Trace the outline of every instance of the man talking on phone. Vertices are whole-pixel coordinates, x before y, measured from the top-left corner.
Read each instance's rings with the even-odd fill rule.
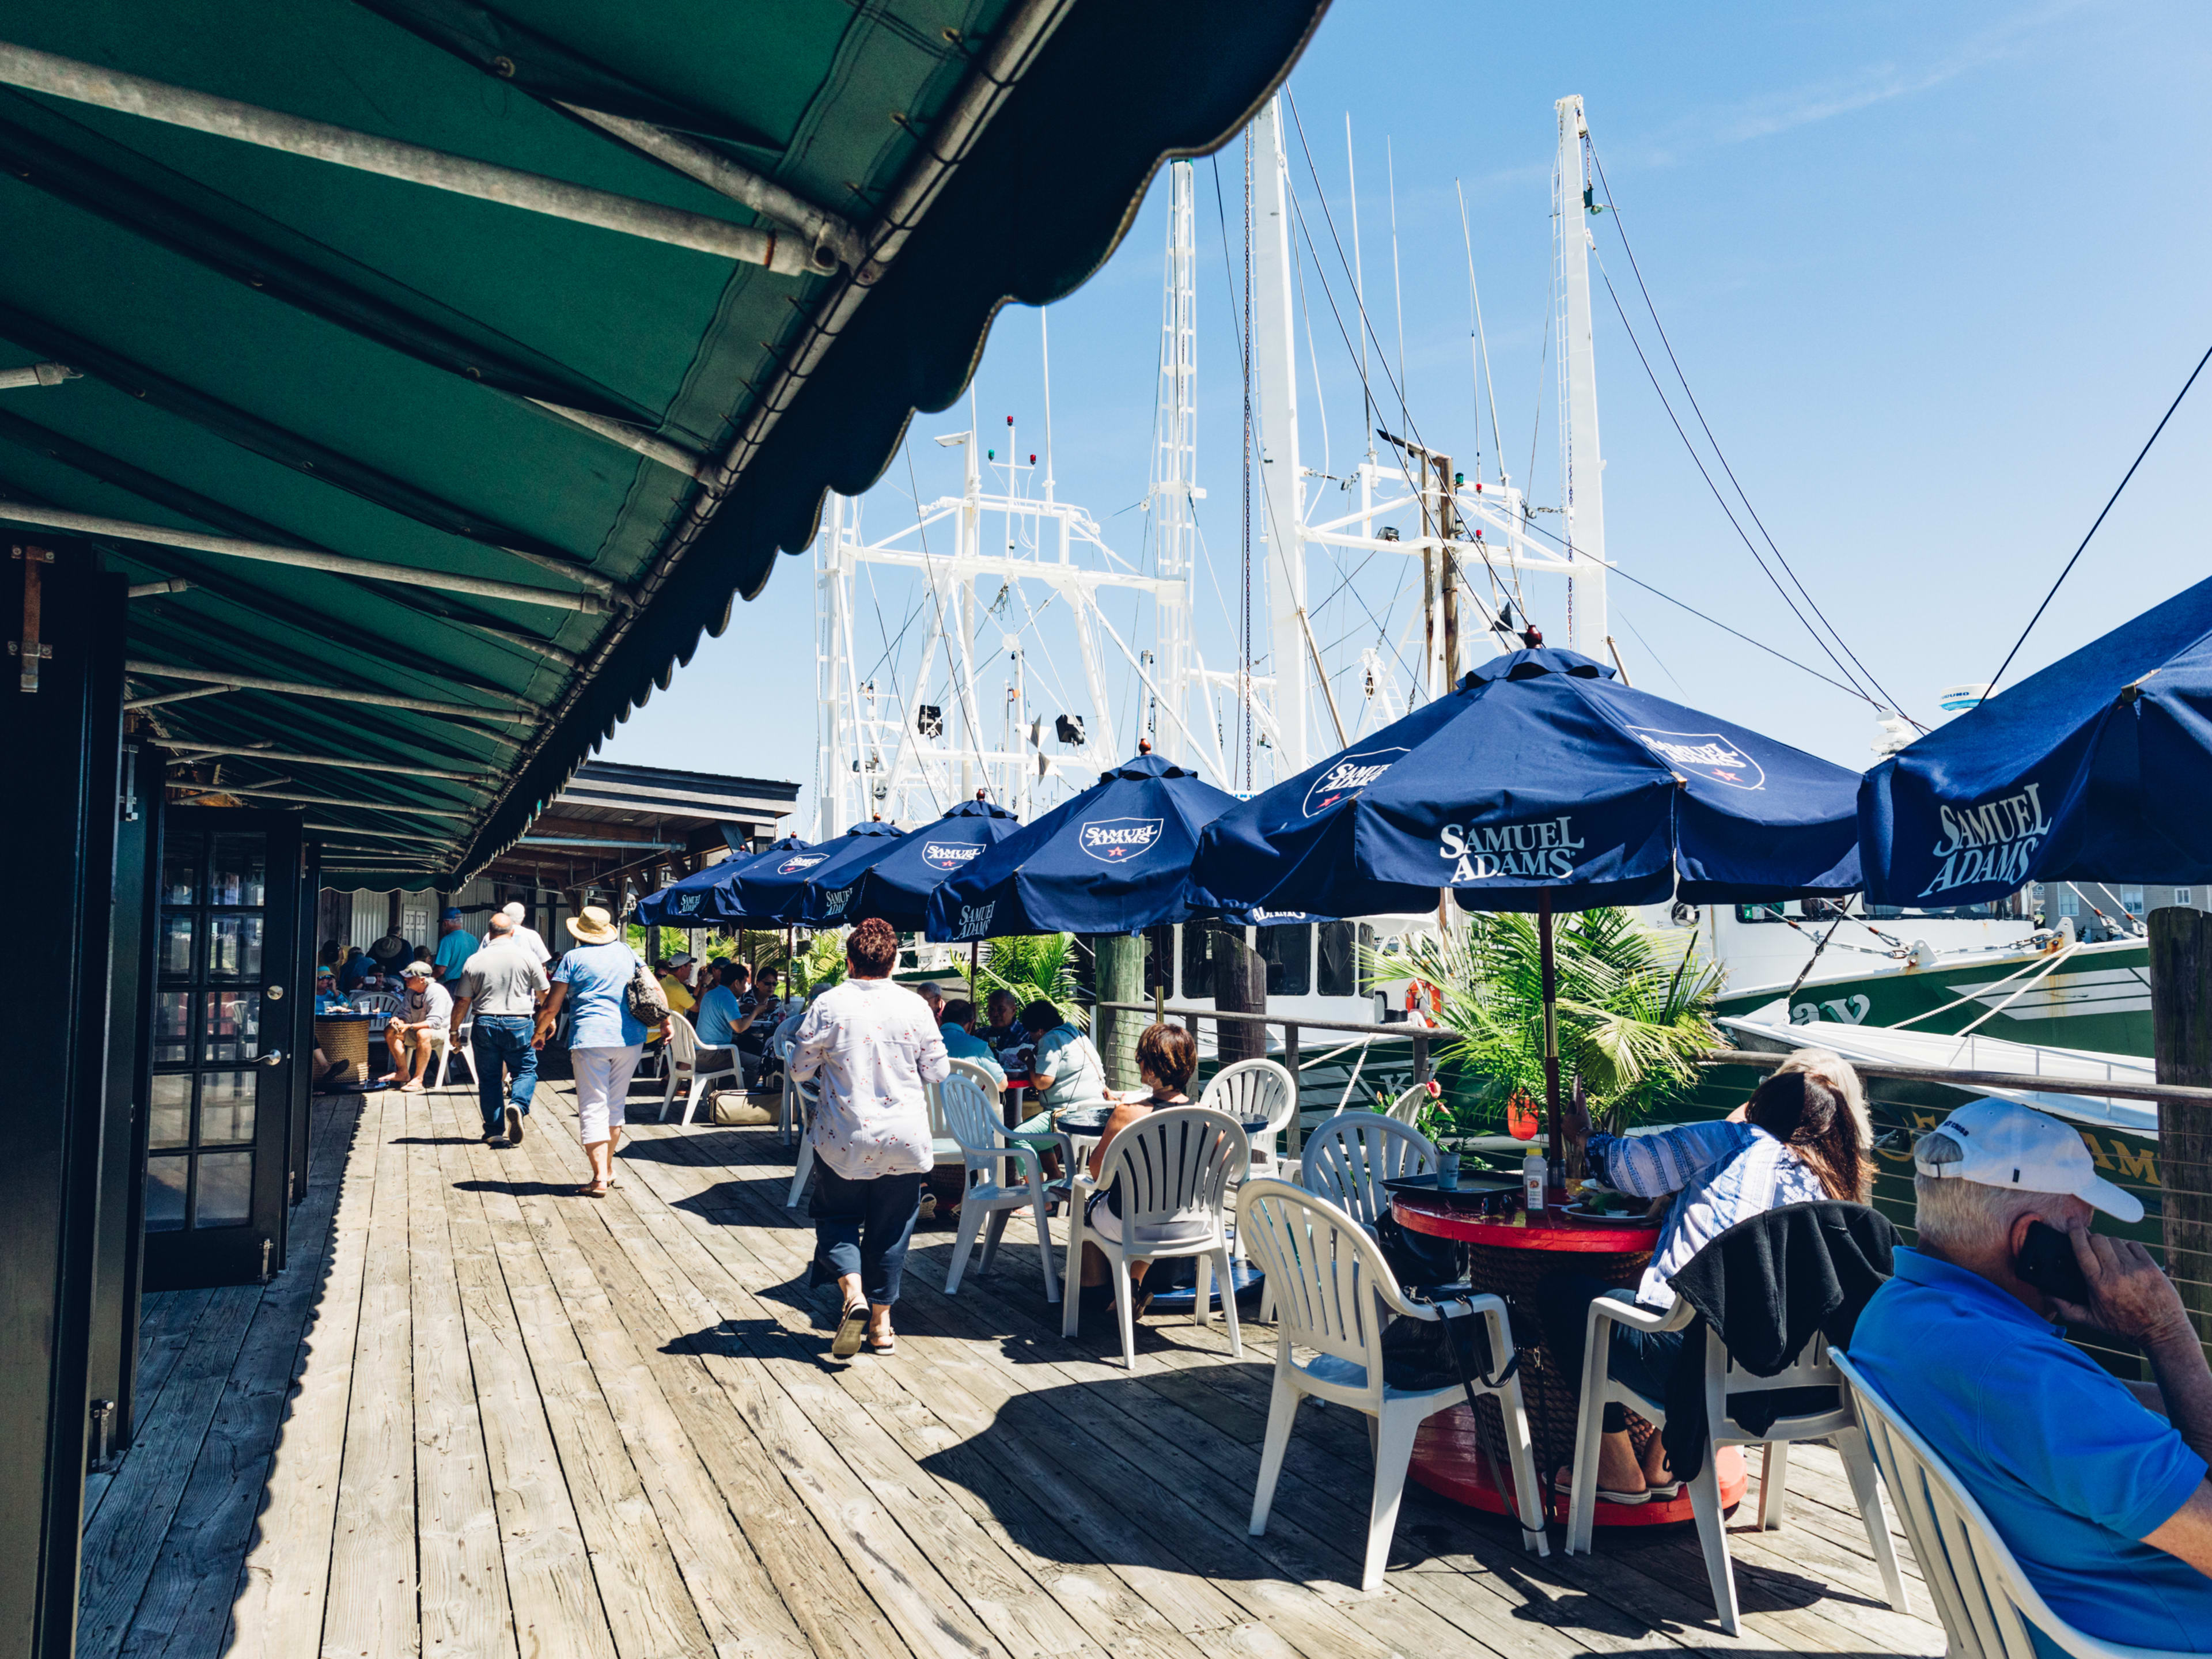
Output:
[[[1959,1109],[1915,1147],[1917,1244],[1895,1252],[1895,1276],[1869,1300],[1850,1343],[1850,1358],[1974,1498],[2052,1611],[2082,1632],[2112,1643],[2183,1652],[2212,1652],[2212,1372],[2178,1291],[2141,1244],[2090,1231],[2096,1211],[2130,1225],[2144,1215],[2139,1200],[2100,1176],[2078,1132],[2056,1118],[2006,1101],[1981,1098]],[[2092,1326],[2141,1346],[2156,1382],[2124,1383],[2063,1339],[2061,1323]],[[2038,1653],[2056,1659],[2061,1650],[2037,1631]]]

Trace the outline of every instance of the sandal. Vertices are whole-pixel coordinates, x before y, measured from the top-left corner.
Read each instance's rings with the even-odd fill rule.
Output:
[[[896,1353],[896,1337],[894,1333],[879,1340],[872,1336],[864,1337],[862,1347],[870,1353],[885,1356]]]
[[[572,1195],[604,1199],[607,1194],[609,1188],[594,1182],[586,1182],[574,1188]]]
[[[832,1357],[841,1359],[850,1359],[861,1347],[867,1322],[868,1310],[866,1303],[854,1303],[845,1308],[833,1340],[830,1351]]]
[[[1650,1489],[1634,1492],[1611,1490],[1599,1486],[1596,1495],[1600,1500],[1624,1506],[1642,1505],[1650,1501],[1656,1494]],[[1569,1471],[1562,1470],[1555,1477],[1553,1483],[1556,1492],[1571,1496],[1571,1476]]]

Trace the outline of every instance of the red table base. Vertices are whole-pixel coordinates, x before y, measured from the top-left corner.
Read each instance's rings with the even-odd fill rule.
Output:
[[[1429,1418],[1419,1431],[1408,1471],[1410,1478],[1430,1491],[1491,1513],[1515,1517],[1518,1512],[1510,1498],[1497,1491],[1478,1449],[1473,1418],[1463,1404]],[[1601,1499],[1594,1508],[1595,1526],[1645,1526],[1691,1522],[1693,1518],[1686,1486],[1673,1498],[1639,1504],[1618,1504]],[[1731,1509],[1744,1498],[1747,1480],[1746,1467],[1736,1447],[1723,1447],[1717,1455],[1723,1510]],[[1564,1523],[1568,1518],[1570,1494],[1555,1490],[1550,1496],[1552,1518]]]

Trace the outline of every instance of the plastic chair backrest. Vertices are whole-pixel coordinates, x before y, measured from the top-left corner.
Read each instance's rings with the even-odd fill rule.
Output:
[[[967,1156],[971,1168],[987,1168],[1002,1154],[1000,1124],[984,1090],[973,1078],[957,1071],[928,1089],[933,1100],[933,1130],[941,1121],[944,1134],[957,1142]]]
[[[1126,1240],[1135,1242],[1139,1230],[1162,1229],[1207,1216],[1220,1226],[1229,1185],[1245,1173],[1249,1150],[1242,1125],[1228,1115],[1201,1105],[1157,1109],[1118,1133],[1108,1147],[1097,1182],[1103,1189],[1121,1181],[1121,1215]]]
[[[1846,1388],[1945,1627],[1951,1659],[2032,1659],[2034,1652],[2026,1626],[2031,1622],[2065,1651],[2086,1659],[2150,1659],[2154,1650],[2117,1644],[2081,1633],[2050,1609],[1988,1520],[1986,1513],[1933,1450],[1843,1354],[1831,1359]]]
[[[1414,1085],[1401,1093],[1389,1108],[1387,1115],[1391,1120],[1417,1129],[1419,1112],[1439,1097],[1425,1081]]]
[[[1290,1072],[1279,1062],[1262,1058],[1237,1062],[1222,1069],[1206,1085],[1198,1103],[1225,1112],[1243,1122],[1264,1116],[1267,1121],[1267,1130],[1253,1132],[1255,1137],[1271,1137],[1288,1124],[1296,1109],[1296,1091]]]
[[[1382,1362],[1381,1335],[1384,1320],[1376,1285],[1394,1282],[1377,1247],[1354,1218],[1325,1199],[1279,1179],[1259,1178],[1245,1182],[1238,1194],[1239,1228],[1246,1249],[1267,1273],[1279,1328],[1279,1353],[1307,1347],[1364,1367],[1370,1391],[1380,1399]]]
[[[1332,1201],[1364,1226],[1372,1226],[1389,1208],[1389,1196],[1382,1182],[1428,1173],[1436,1167],[1435,1146],[1418,1132],[1386,1116],[1369,1112],[1341,1112],[1328,1119],[1308,1136],[1302,1156],[1301,1181],[1307,1189]]]
[[[950,1060],[953,1075],[964,1078],[975,1083],[982,1092],[987,1101],[995,1103],[1001,1098],[1000,1084],[977,1061],[954,1057]]]
[[[672,1068],[687,1069],[693,1068],[699,1047],[695,1028],[685,1015],[672,1010],[668,1017],[670,1033],[668,1042],[668,1054]]]

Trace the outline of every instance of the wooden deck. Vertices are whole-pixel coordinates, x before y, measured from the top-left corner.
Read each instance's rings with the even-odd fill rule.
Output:
[[[825,1314],[803,1289],[811,1231],[782,1204],[792,1168],[771,1130],[637,1127],[608,1200],[566,1195],[583,1169],[567,1085],[545,1090],[521,1149],[483,1148],[467,1095],[381,1095],[319,1103],[312,1188],[298,1214],[295,1263],[270,1285],[149,1297],[138,1443],[88,1494],[80,1654],[552,1659],[588,1656],[1177,1656],[1549,1659],[1581,1653],[1942,1653],[1944,1642],[1916,1577],[1916,1618],[1887,1610],[1836,1459],[1821,1448],[1796,1455],[1787,1530],[1734,1533],[1745,1633],[1731,1640],[1712,1625],[1701,1559],[1689,1527],[1601,1534],[1595,1558],[1531,1559],[1510,1527],[1409,1487],[1386,1588],[1355,1588],[1370,1474],[1364,1424],[1338,1409],[1303,1413],[1267,1538],[1246,1536],[1273,1334],[1248,1326],[1245,1359],[1231,1362],[1219,1331],[1154,1317],[1140,1332],[1139,1372],[1124,1373],[1108,1318],[1066,1342],[1044,1303],[1030,1231],[1018,1219],[989,1279],[942,1295],[950,1230],[917,1234],[895,1358],[829,1362]]]

